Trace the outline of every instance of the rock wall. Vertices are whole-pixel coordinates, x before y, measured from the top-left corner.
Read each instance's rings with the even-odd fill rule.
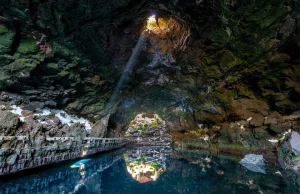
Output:
[[[31,1],[23,0],[19,1],[5,0],[0,3],[0,90],[4,90],[8,93],[19,93],[12,100],[25,105],[42,103],[46,106],[65,110],[70,113],[79,115],[98,123],[99,129],[107,126],[108,130],[97,134],[112,137],[124,136],[131,120],[140,112],[149,112],[157,114],[165,120],[167,129],[172,132],[175,139],[207,145],[228,146],[233,149],[242,149],[250,150],[254,147],[262,147],[270,150],[268,139],[275,139],[288,129],[299,131],[299,120],[292,118],[300,109],[299,73],[300,69],[300,28],[299,23],[300,1],[287,0],[245,1],[241,0],[229,1],[190,0],[184,1],[151,0],[137,1],[133,0],[93,1],[89,2],[81,1]],[[130,69],[124,68],[141,33],[145,35],[146,39],[139,56]],[[144,32],[148,18],[153,15],[158,24],[168,28],[161,37],[150,31]],[[120,78],[123,74],[127,75],[125,82],[112,106],[107,106]],[[175,45],[183,49],[177,50],[170,49]],[[168,27],[168,21],[177,27]],[[101,119],[108,120],[101,124]]]
[[[77,158],[120,147],[126,143],[121,139],[106,139],[102,133],[106,131],[105,120],[98,120],[101,124],[100,126],[96,123],[90,130],[85,127],[85,124],[75,123],[65,123],[70,121],[66,117],[73,118],[64,114],[67,113],[60,113],[63,115],[45,114],[37,114],[35,111],[23,110],[19,107],[15,109],[11,109],[6,102],[0,101],[1,107],[0,113],[1,117],[0,130],[0,175],[8,174],[27,169],[38,167],[71,159]]]
[[[287,177],[291,179],[291,183],[299,192],[300,190],[300,156],[299,149],[300,151],[299,141],[300,137],[299,133],[289,131],[291,132],[286,133],[285,137],[281,140],[281,144],[278,150],[278,158],[281,165],[288,173]]]

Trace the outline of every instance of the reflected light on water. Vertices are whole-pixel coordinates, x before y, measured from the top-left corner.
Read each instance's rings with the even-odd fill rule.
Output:
[[[132,178],[139,182],[140,183],[144,183],[148,182],[155,181],[159,178],[159,176],[165,172],[165,169],[157,169],[159,168],[155,166],[150,164],[143,163],[139,164],[134,163],[130,163],[128,164],[127,165],[127,171],[131,174]]]
[[[240,166],[236,161],[236,157],[232,158],[222,155],[218,158],[213,157],[207,152],[181,152],[165,147],[148,147],[145,146],[137,148],[128,148],[93,157],[92,160],[84,159],[77,161],[72,166],[76,168],[71,168],[68,162],[48,168],[39,172],[30,173],[19,177],[6,178],[0,181],[0,193],[10,194],[23,193],[70,193],[89,194],[100,193],[113,194],[120,193],[124,194],[137,193],[142,194],[165,193],[195,194],[201,193],[205,194],[214,193],[233,193],[252,194],[256,193],[273,194],[294,194],[299,193],[299,189],[298,184],[287,177],[285,173],[278,175],[278,169],[272,161],[266,167],[267,174],[255,173],[248,170]],[[204,167],[206,172],[202,171]]]
[[[123,155],[126,163],[126,169],[132,178],[140,183],[145,183],[150,182],[157,181],[162,174],[166,172],[166,159],[167,155],[169,152],[169,150],[166,151],[161,148],[157,147],[147,147],[149,148],[144,148],[128,149],[126,153]]]

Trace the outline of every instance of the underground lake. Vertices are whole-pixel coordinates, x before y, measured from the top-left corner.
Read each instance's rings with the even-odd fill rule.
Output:
[[[269,162],[264,168],[266,173],[256,173],[248,170],[239,164],[239,157],[230,157],[222,155],[217,157],[208,152],[183,152],[180,150],[172,150],[171,147],[144,146],[142,147],[129,147],[95,156],[82,160],[75,160],[54,165],[49,168],[29,173],[24,173],[17,178],[9,177],[0,180],[0,193],[6,194],[21,193],[72,193],[93,194],[97,193],[108,194],[126,194],[133,193],[150,194],[154,193],[161,194],[167,193],[174,194],[232,194],[253,194],[251,193],[277,194],[296,193],[295,188],[288,178],[288,174],[281,174],[283,171],[275,161]]]

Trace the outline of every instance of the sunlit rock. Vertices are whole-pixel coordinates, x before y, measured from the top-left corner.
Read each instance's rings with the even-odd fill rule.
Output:
[[[170,145],[171,141],[170,135],[167,130],[166,127],[166,122],[160,118],[157,114],[146,113],[142,113],[140,114],[139,114],[130,122],[129,127],[125,133],[125,137],[128,139],[132,140],[138,144],[145,145]]]
[[[148,17],[146,26],[145,27],[145,33],[151,44],[149,48],[147,48],[148,52],[152,53],[152,62],[147,66],[154,67],[160,63],[168,66],[169,65],[176,62],[176,61],[173,55],[180,51],[184,51],[186,48],[187,41],[190,35],[190,28],[185,24],[181,24],[172,18],[161,18],[155,15],[153,15]]]

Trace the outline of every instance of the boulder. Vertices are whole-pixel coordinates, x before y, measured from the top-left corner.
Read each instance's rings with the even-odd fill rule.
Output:
[[[246,168],[251,171],[266,174],[265,170],[265,166],[264,159],[262,155],[248,154],[239,162],[239,163]]]
[[[79,123],[73,123],[75,124],[71,124],[70,129],[72,129],[68,132],[69,133],[65,135],[68,137],[76,137],[81,139],[85,138],[87,133],[83,125]]]
[[[258,127],[263,125],[264,119],[264,117],[262,115],[254,113],[253,113],[249,115],[252,115],[252,119],[249,123],[254,126]]]
[[[240,117],[239,118],[246,120],[250,118],[251,116],[251,120],[248,122],[252,125],[258,127],[262,125],[263,125],[265,118],[268,114],[269,110],[269,107],[267,103],[266,102],[252,99],[240,99],[232,101],[232,106],[234,110],[235,114],[236,114]]]
[[[264,125],[274,125],[278,124],[278,121],[279,123],[282,119],[281,115],[277,112],[271,112],[273,113],[269,113],[271,114],[265,117]]]
[[[293,153],[297,156],[299,156],[300,154],[300,134],[296,132],[292,132],[290,139],[290,143],[292,150]]]
[[[18,116],[8,111],[0,111],[0,134],[6,136],[14,135],[17,128],[19,124],[19,120]]]
[[[289,15],[289,17],[288,15],[285,21],[281,26],[279,32],[278,30],[278,34],[283,38],[281,39],[286,40],[295,30],[296,24],[296,20]]]
[[[268,127],[266,126],[262,126],[260,127],[254,128],[254,134],[255,138],[259,139],[260,140],[266,140],[270,138],[270,135],[268,131],[267,130]]]
[[[42,102],[32,101],[34,102],[30,102],[28,105],[24,106],[24,109],[27,110],[31,111],[35,111],[39,109],[42,109],[44,107],[44,103]]]
[[[110,114],[107,115],[101,119],[97,121],[93,127],[92,126],[91,132],[91,136],[94,137],[105,137],[107,132],[108,120],[109,120]]]
[[[290,122],[286,121],[288,122],[279,123],[276,125],[270,125],[270,130],[276,133],[276,134],[285,133],[283,132],[287,131],[293,127],[293,123],[291,122]]]

